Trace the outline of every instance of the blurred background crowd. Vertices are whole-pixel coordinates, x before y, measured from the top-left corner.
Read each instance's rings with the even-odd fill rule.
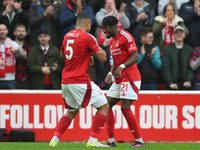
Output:
[[[90,33],[96,37],[98,43],[107,54],[107,60],[104,64],[95,59],[94,65],[89,67],[89,73],[91,78],[102,90],[106,90],[110,87],[103,82],[113,63],[112,55],[110,53],[108,45],[110,39],[106,39],[101,26],[102,19],[106,16],[111,15],[115,16],[118,20],[118,28],[126,30],[134,37],[139,53],[139,60],[137,63],[142,79],[141,90],[200,90],[200,0],[3,0],[0,4],[0,89],[61,89],[61,75],[64,63],[59,54],[63,39],[65,34],[75,28],[77,15],[84,13],[89,15],[92,21],[92,27]]]

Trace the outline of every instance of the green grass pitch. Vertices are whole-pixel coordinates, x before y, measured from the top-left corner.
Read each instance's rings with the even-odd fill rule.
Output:
[[[117,147],[105,148],[86,148],[86,144],[85,143],[81,143],[61,142],[59,143],[58,147],[54,148],[48,146],[48,142],[4,142],[0,143],[0,150],[54,150],[83,150],[94,149],[103,150],[108,149],[119,150],[130,149],[149,150],[200,150],[200,144],[198,143],[178,143],[180,144],[174,143],[146,143],[146,147],[139,148],[127,147],[132,144],[130,143],[117,143]]]

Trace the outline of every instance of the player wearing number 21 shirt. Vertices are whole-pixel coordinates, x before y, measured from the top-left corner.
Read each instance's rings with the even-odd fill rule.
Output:
[[[101,49],[98,45],[96,40],[93,36],[88,33],[91,28],[91,20],[88,15],[82,13],[82,14],[78,15],[76,23],[76,29],[69,32],[65,35],[61,50],[61,56],[65,58],[65,66],[62,73],[62,96],[64,100],[65,104],[65,108],[67,108],[67,114],[63,115],[58,124],[56,130],[52,139],[48,145],[52,147],[57,147],[58,143],[60,137],[70,125],[72,120],[76,115],[81,108],[85,108],[86,106],[91,105],[98,110],[97,111],[93,119],[90,137],[86,145],[88,147],[110,147],[107,145],[101,144],[98,140],[98,136],[101,130],[104,126],[107,119],[107,115],[109,111],[109,106],[106,98],[98,86],[91,81],[88,72],[89,65],[93,62],[91,55],[92,52],[97,59],[102,62],[106,62],[106,55],[105,51]],[[78,137],[79,133],[76,133]]]
[[[144,147],[146,146],[142,138],[137,120],[130,107],[133,102],[134,101],[138,100],[138,93],[140,88],[141,82],[141,77],[139,71],[138,71],[136,62],[139,60],[139,55],[135,44],[134,39],[131,34],[126,31],[121,30],[117,27],[118,19],[113,16],[106,16],[102,21],[102,28],[107,38],[112,38],[109,42],[109,48],[113,58],[113,65],[110,71],[105,79],[105,84],[110,84],[111,82],[112,75],[114,75],[115,81],[108,90],[107,97],[108,102],[111,108],[121,100],[121,109],[124,116],[134,137],[135,137],[135,141],[130,147]],[[116,146],[114,135],[114,116],[112,110],[109,111],[107,122],[107,130],[109,139],[107,144],[110,146]]]

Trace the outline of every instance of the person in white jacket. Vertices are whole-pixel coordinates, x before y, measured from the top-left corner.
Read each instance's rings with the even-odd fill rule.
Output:
[[[16,63],[15,54],[17,54],[20,56],[24,55],[23,54],[23,51],[21,47],[14,41],[12,41],[8,36],[7,38],[8,31],[7,27],[3,24],[0,24],[0,89],[15,89],[15,75],[16,71],[15,64]]]

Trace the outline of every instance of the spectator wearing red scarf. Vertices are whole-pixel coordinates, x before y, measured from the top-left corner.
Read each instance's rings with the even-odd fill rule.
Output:
[[[184,28],[186,35],[190,34],[189,33],[189,32],[185,25],[183,21],[183,19],[176,15],[175,14],[175,10],[172,4],[169,3],[164,7],[163,14],[164,15],[155,17],[153,26],[153,30],[155,37],[155,44],[159,46],[159,48],[161,51],[162,53],[162,49],[167,45],[171,43],[174,43],[174,39],[173,32],[174,28],[179,25],[180,26]]]

